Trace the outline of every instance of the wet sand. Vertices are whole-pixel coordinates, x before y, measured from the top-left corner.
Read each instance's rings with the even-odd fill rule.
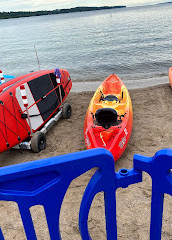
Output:
[[[122,157],[115,163],[116,171],[122,168],[132,168],[133,164],[133,154],[140,154],[148,156],[153,156],[155,152],[163,148],[172,148],[172,90],[169,84],[166,84],[157,86],[139,89],[129,90],[133,106],[133,129],[130,141]],[[86,149],[83,136],[83,129],[85,114],[91,98],[95,92],[78,92],[80,93],[71,92],[66,100],[71,104],[73,113],[71,118],[67,120],[61,120],[46,134],[47,138],[47,148],[42,152],[37,154],[24,150],[16,150],[12,149],[0,154],[0,167],[5,166],[59,155],[84,150]],[[151,200],[151,178],[145,172],[143,175],[143,182],[138,184],[132,185],[125,189],[117,189],[117,208],[118,236],[119,240],[130,240],[137,239],[142,240],[149,239],[150,206]],[[72,182],[63,202],[62,211],[60,218],[60,227],[62,234],[62,239],[69,240],[80,239],[78,227],[78,217],[79,207],[83,192],[87,183],[95,170],[92,170]],[[4,222],[2,230],[7,233],[6,239],[14,239],[21,240],[26,239],[20,221],[16,205],[1,201],[0,206],[1,209],[0,222]],[[96,240],[106,239],[105,232],[103,194],[99,193],[94,199],[90,213],[89,220],[89,227],[92,238]],[[171,217],[172,215],[172,202],[170,196],[165,196],[163,230],[162,239],[172,239]],[[45,224],[42,220],[43,214],[40,207],[35,206],[33,209],[33,218],[37,227],[37,231],[38,239],[49,239],[46,230]]]

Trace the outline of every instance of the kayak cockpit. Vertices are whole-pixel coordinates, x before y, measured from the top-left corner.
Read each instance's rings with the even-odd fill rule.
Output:
[[[115,109],[109,108],[101,108],[97,110],[95,114],[95,124],[98,125],[99,125],[106,129],[110,128],[112,126],[119,125],[121,122],[121,120],[118,120],[118,115]]]

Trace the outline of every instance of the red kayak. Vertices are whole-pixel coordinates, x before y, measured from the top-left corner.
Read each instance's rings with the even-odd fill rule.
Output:
[[[50,70],[44,70],[27,74],[23,76],[15,78],[11,80],[0,85],[0,137],[1,141],[0,148],[0,152],[7,150],[24,141],[28,139],[32,138],[31,132],[33,134],[42,128],[48,120],[55,115],[58,111],[62,103],[66,98],[71,89],[72,83],[70,76],[67,70],[61,69],[59,70],[60,78],[60,85],[57,81],[57,77],[55,74],[55,69]],[[22,96],[22,91],[23,87],[25,90],[26,96]],[[27,99],[28,105],[25,106],[26,97]]]
[[[95,93],[91,101],[86,114],[84,128],[84,134],[85,142],[87,149],[95,148],[100,147],[105,148],[112,152],[115,161],[122,155],[126,147],[131,135],[133,119],[132,106],[130,97],[127,89],[124,84],[118,76],[112,74],[101,84]]]
[[[168,74],[169,78],[169,81],[172,88],[172,67],[170,67],[169,70]]]

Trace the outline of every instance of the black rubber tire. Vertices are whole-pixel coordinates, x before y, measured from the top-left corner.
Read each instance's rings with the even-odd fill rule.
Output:
[[[62,118],[65,119],[69,119],[70,118],[72,113],[72,109],[70,105],[71,104],[66,103],[63,105],[62,112]]]
[[[46,138],[45,134],[39,131],[35,132],[37,133],[34,133],[33,137],[31,139],[31,148],[33,152],[38,153],[46,148]]]

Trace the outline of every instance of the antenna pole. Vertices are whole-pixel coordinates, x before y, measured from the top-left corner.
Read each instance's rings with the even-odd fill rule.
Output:
[[[38,66],[39,70],[41,70],[38,56],[37,51],[35,45],[34,46],[34,47],[36,55]]]

